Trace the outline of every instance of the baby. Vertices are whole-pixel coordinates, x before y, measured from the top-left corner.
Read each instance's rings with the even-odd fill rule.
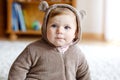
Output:
[[[26,47],[23,51],[17,58],[12,65],[9,73],[8,80],[91,80],[90,76],[89,67],[83,53],[81,51],[78,45],[77,44],[79,41],[81,37],[81,25],[80,21],[81,17],[79,12],[74,8],[71,6],[67,4],[56,4],[52,5],[49,7],[46,1],[42,1],[40,5],[40,9],[45,12],[45,14],[42,27],[42,37],[40,40],[33,42]]]

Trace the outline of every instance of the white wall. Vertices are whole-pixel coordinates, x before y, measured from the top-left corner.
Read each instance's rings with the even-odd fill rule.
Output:
[[[99,34],[103,33],[103,29],[104,31],[103,26],[103,20],[104,22],[103,18],[104,20],[103,15],[104,17],[103,12],[103,6],[104,8],[103,1],[105,0],[77,0],[77,9],[80,10],[85,10],[87,14],[83,22],[83,24],[82,28],[83,32],[91,33],[95,33]]]
[[[120,8],[119,10],[120,6],[120,0],[106,0],[106,18],[105,16],[106,20],[106,24],[105,27],[106,25],[105,30],[105,39],[108,41],[120,41]]]

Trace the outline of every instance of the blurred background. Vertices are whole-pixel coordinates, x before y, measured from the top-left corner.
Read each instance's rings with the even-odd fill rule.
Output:
[[[119,42],[120,40],[120,30],[119,32],[120,22],[119,23],[120,15],[119,4],[120,2],[117,0],[75,0],[75,1],[73,0],[75,6],[80,12],[80,10],[84,10],[86,11],[86,15],[82,22],[82,29],[83,35],[83,39],[89,40],[90,39],[94,40],[107,41],[113,41],[111,42],[115,41]],[[8,15],[10,12],[11,7],[8,6],[8,2],[9,4],[11,0],[0,0],[0,38],[8,38],[8,36],[7,32],[8,28],[7,25],[9,24],[8,19],[9,16]],[[24,0],[20,0],[18,1],[22,1]]]
[[[120,15],[120,10],[118,9],[120,6],[119,4],[120,2],[119,0],[77,0],[77,9],[81,10],[81,9],[85,10],[87,14],[86,17],[85,21],[84,21],[82,29],[83,29],[83,38],[85,35],[85,38],[92,36],[91,39],[92,37],[94,38],[98,38],[99,40],[99,37],[102,41],[102,39],[106,41],[120,41],[120,30],[119,32],[120,27],[120,23],[119,21],[120,17],[119,13]]]

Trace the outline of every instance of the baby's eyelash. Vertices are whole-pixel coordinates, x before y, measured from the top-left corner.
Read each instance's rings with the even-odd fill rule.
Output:
[[[54,28],[58,26],[56,24],[52,24],[54,25],[51,25],[51,27],[55,27]]]
[[[71,27],[70,26],[66,26],[63,28],[67,29],[71,29]]]

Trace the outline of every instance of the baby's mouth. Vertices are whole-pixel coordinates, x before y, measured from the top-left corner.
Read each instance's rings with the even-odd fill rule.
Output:
[[[56,37],[56,39],[64,39],[61,37]]]
[[[61,40],[65,38],[61,37],[56,37],[56,39],[57,39]]]

